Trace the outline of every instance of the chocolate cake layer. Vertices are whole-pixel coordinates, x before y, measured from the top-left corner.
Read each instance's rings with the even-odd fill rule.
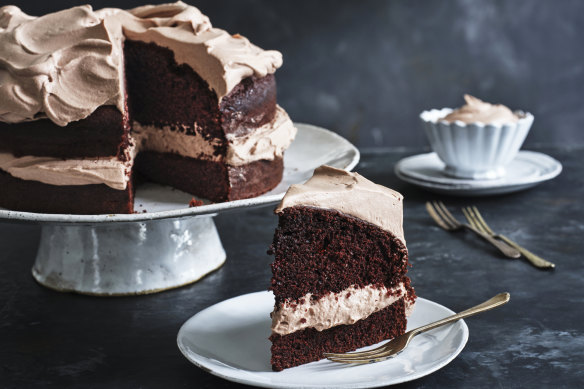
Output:
[[[12,124],[0,122],[0,151],[6,151],[18,156],[28,155],[57,157],[62,158],[80,158],[87,157],[124,155],[119,151],[128,146],[128,136],[129,128],[128,117],[120,112],[115,106],[102,106],[85,119],[71,123],[64,127],[59,126],[47,119]]]
[[[315,299],[328,292],[338,293],[352,285],[362,286],[373,285],[395,286],[405,277],[408,265],[408,253],[403,243],[388,232],[372,224],[334,210],[300,206],[294,206],[283,210],[279,215],[279,221],[269,253],[275,255],[275,260],[271,265],[273,275],[270,288],[275,294],[277,305],[287,299],[297,299],[311,293]]]
[[[131,179],[124,191],[111,188],[104,184],[61,186],[45,184],[37,181],[22,180],[0,170],[0,206],[13,210],[20,211],[46,213],[83,214],[133,213],[133,206],[134,190]]]
[[[228,166],[228,172],[231,189],[228,198],[230,200],[234,200],[254,197],[262,194],[276,187],[282,179],[283,173],[283,158],[276,158],[273,160],[261,160],[252,162],[245,165],[237,166]]]
[[[277,185],[282,176],[283,159],[276,159],[272,161],[263,160],[240,166],[232,167],[220,162],[209,161],[182,157],[178,155],[145,151],[138,154],[135,164],[136,169],[147,179],[164,185],[168,185],[203,198],[216,202],[252,197],[268,191]]]
[[[340,325],[320,332],[312,328],[307,329],[283,336],[276,334],[270,335],[272,357],[271,362],[273,370],[277,371],[322,359],[325,352],[342,353],[354,350],[358,348],[377,343],[400,335],[405,333],[407,325],[405,314],[404,300],[402,299],[384,309],[373,314],[366,318],[351,325]]]
[[[186,129],[187,134],[194,132],[194,123],[207,139],[218,139],[225,143],[225,133],[237,132],[237,135],[243,135],[251,129],[256,128],[271,121],[274,117],[276,108],[276,87],[274,75],[270,75],[260,78],[253,76],[245,79],[223,98],[220,105],[216,93],[209,89],[208,83],[186,64],[178,65],[171,50],[151,43],[126,40],[124,46],[127,84],[131,94],[129,101],[131,118],[145,125],[179,125]]]

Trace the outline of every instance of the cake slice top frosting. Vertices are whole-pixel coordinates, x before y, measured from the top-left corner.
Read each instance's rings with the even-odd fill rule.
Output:
[[[359,174],[327,166],[321,166],[315,170],[313,177],[303,184],[293,185],[289,188],[284,197],[276,209],[277,214],[287,208],[297,206],[305,206],[336,210],[343,213],[360,219],[375,225],[382,229],[391,233],[405,244],[403,229],[403,196],[396,191],[374,183]]]
[[[102,105],[115,105],[123,113],[125,104],[122,41],[127,39],[150,42],[173,50],[177,63],[190,65],[207,83],[220,100],[245,78],[254,75],[261,77],[272,73],[283,64],[280,52],[263,50],[239,35],[231,35],[224,30],[213,28],[208,18],[196,8],[180,2],[170,4],[140,7],[127,11],[111,8],[94,11],[89,4],[38,17],[29,16],[15,6],[0,7],[0,121],[12,123],[48,118],[60,126],[85,118]]]

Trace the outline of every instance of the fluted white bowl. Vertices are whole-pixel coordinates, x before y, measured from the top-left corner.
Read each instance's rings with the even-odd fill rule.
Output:
[[[453,111],[449,108],[438,109],[421,112],[420,116],[427,136],[433,150],[446,165],[445,173],[453,177],[471,179],[496,179],[502,177],[505,173],[505,166],[514,159],[528,134],[534,119],[532,114],[519,111],[514,113],[520,117],[516,123],[508,123],[501,125],[486,124],[479,122],[467,124],[459,121],[449,123],[441,119]]]

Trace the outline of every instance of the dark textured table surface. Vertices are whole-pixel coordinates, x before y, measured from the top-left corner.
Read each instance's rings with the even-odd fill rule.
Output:
[[[447,366],[431,375],[403,385],[409,387],[579,387],[584,381],[584,207],[584,176],[583,149],[545,149],[539,149],[563,162],[564,171],[558,178],[527,191],[502,196],[472,199],[436,196],[399,181],[392,172],[393,163],[412,152],[392,151],[365,153],[356,170],[376,182],[393,188],[405,195],[404,228],[413,267],[410,274],[418,295],[442,304],[456,311],[475,304],[501,291],[510,291],[512,298],[510,304],[467,320],[471,336],[463,352]],[[163,293],[138,297],[102,298],[54,292],[36,284],[30,274],[40,234],[40,226],[0,223],[0,388],[71,387],[149,388],[202,387],[231,387],[236,385],[213,376],[190,364],[180,353],[176,345],[176,335],[181,325],[196,312],[227,298],[265,289],[269,283],[271,258],[266,254],[277,220],[270,207],[217,216],[216,222],[229,259],[223,267],[195,284]],[[468,233],[453,234],[440,230],[425,213],[424,201],[437,198],[442,199],[453,208],[475,203],[493,227],[558,265],[555,271],[539,271],[523,261],[502,259],[496,251]]]

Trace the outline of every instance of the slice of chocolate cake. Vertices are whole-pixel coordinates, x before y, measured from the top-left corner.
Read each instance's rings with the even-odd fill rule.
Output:
[[[292,185],[276,210],[279,220],[270,252],[276,256],[272,266],[273,277],[270,288],[275,296],[275,307],[272,315],[272,367],[275,371],[322,359],[325,352],[346,352],[403,334],[406,329],[406,318],[413,308],[416,296],[406,273],[409,266],[402,225],[402,196],[397,192],[373,183],[358,174],[324,166],[315,170],[314,176],[303,185]]]
[[[15,6],[0,7],[0,186],[0,206],[16,210],[56,213],[133,213],[133,174],[136,170],[145,178],[218,202],[256,196],[275,187],[282,178],[284,152],[294,138],[296,130],[286,112],[277,105],[274,72],[283,64],[280,52],[258,48],[243,37],[212,27],[209,19],[196,8],[178,3],[139,7],[128,11],[112,8],[94,11],[89,4],[38,17],[28,16]]]

